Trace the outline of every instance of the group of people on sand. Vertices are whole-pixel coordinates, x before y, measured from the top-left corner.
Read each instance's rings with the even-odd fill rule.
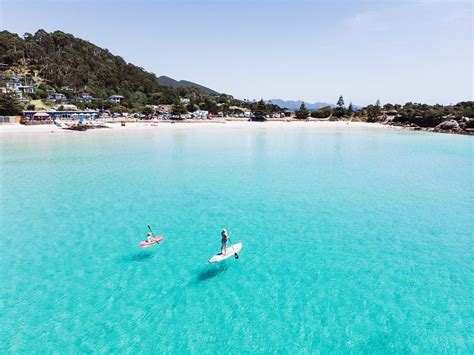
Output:
[[[226,254],[227,250],[227,242],[230,238],[226,229],[222,229],[221,234],[221,247],[220,254]],[[153,235],[150,231],[149,233],[148,231],[146,241],[151,242],[153,241],[155,237]]]

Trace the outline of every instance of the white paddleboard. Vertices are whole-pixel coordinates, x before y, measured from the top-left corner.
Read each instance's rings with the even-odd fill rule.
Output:
[[[226,253],[224,254],[219,253],[213,256],[209,261],[209,263],[215,263],[226,259],[234,256],[234,253],[238,253],[242,248],[242,243],[238,243],[233,245],[232,247],[228,245],[227,248]]]

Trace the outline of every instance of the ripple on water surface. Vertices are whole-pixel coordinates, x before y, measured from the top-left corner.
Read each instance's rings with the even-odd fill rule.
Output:
[[[120,352],[125,351],[216,352],[278,351],[365,352],[425,352],[474,353],[472,330],[473,248],[472,137],[384,131],[320,130],[311,126],[288,129],[183,128],[105,134],[23,135],[21,140],[5,134],[0,142],[1,179],[0,235],[2,286],[0,298],[0,349],[4,351]],[[233,241],[245,243],[239,258],[211,265],[206,262],[219,249],[221,228],[228,228]],[[145,237],[147,224],[166,237],[161,244],[141,250],[137,243]]]

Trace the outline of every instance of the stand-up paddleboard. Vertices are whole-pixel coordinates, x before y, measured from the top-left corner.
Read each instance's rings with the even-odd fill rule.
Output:
[[[234,253],[238,253],[242,248],[242,243],[236,243],[238,244],[234,244],[231,246],[227,246],[226,253],[224,254],[219,253],[213,256],[209,261],[209,263],[214,263],[219,262],[228,258],[234,256]]]
[[[163,236],[161,235],[158,236],[149,241],[143,241],[139,243],[139,246],[144,247],[148,247],[154,244],[161,242],[163,240]]]

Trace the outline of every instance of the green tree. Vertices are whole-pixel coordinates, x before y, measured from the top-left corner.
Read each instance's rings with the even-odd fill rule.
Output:
[[[143,92],[137,91],[136,91],[132,93],[129,100],[132,107],[139,107],[145,105],[147,100],[147,96]]]
[[[345,103],[342,95],[341,94],[337,102],[336,107],[334,110],[333,115],[334,116],[339,118],[345,116],[347,112],[345,107]]]
[[[307,119],[310,113],[306,106],[304,102],[302,102],[300,107],[299,110],[295,111],[295,114],[296,118],[301,119]]]
[[[209,97],[205,97],[202,102],[199,103],[199,106],[201,110],[209,111],[212,114],[217,114],[219,110],[219,108],[215,102]]]
[[[264,120],[266,115],[267,115],[267,108],[265,103],[263,99],[261,99],[256,105],[253,111],[253,112],[255,119],[260,120]]]
[[[474,107],[467,107],[463,109],[462,110],[462,116],[470,118],[474,118]]]
[[[141,111],[141,113],[148,116],[148,115],[152,115],[154,112],[152,108],[148,107],[143,107]]]
[[[172,109],[171,112],[172,115],[181,116],[179,115],[185,114],[187,113],[186,108],[181,102],[179,99],[178,99],[175,104],[174,104]]]
[[[38,97],[42,99],[46,99],[48,96],[48,95],[47,91],[43,88],[40,87],[35,89],[35,93],[37,96]]]
[[[367,121],[370,122],[375,122],[381,114],[381,112],[380,107],[378,107],[375,105],[368,105],[365,109],[367,113]]]
[[[120,105],[118,105],[111,108],[110,107],[110,112],[113,113],[117,113],[121,114],[129,112],[127,111],[129,110],[125,107]]]
[[[195,104],[194,104],[191,100],[187,106],[186,105],[186,110],[189,112],[195,112],[197,109]]]
[[[337,103],[337,107],[340,108],[345,108],[345,103],[342,95],[340,95],[340,96]]]
[[[377,99],[375,105],[369,105],[367,108],[367,113],[368,121],[373,122],[377,120],[382,114],[382,107],[379,99]]]
[[[22,109],[15,96],[11,94],[0,94],[0,115],[5,116],[15,116],[21,114],[22,110]]]
[[[351,114],[354,112],[352,102],[350,102],[350,103],[347,110],[348,113]]]

